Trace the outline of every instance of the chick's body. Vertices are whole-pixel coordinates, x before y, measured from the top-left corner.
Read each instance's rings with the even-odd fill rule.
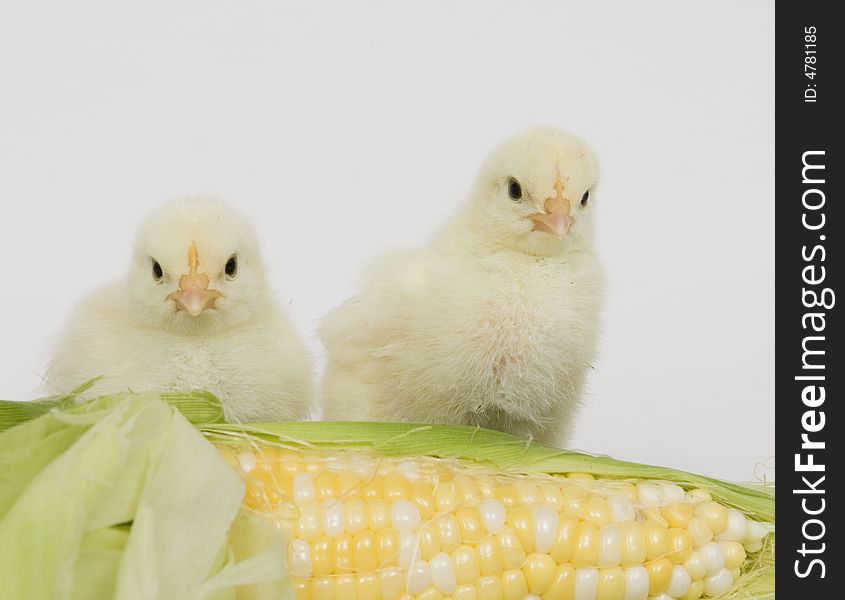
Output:
[[[136,390],[186,391],[205,388],[220,398],[228,421],[296,420],[306,417],[310,409],[312,392],[310,359],[290,320],[277,306],[267,285],[250,227],[224,203],[202,198],[191,198],[167,205],[143,228],[137,244],[135,262],[127,280],[108,285],[92,293],[77,306],[52,358],[46,380],[51,393],[68,391],[94,376],[102,376],[93,391],[99,394]],[[194,307],[185,299],[185,308],[174,297],[180,290],[189,288],[178,274],[190,271],[190,248],[200,248],[194,252],[197,273],[216,263],[224,264],[236,255],[238,263],[234,278],[215,272],[209,279],[206,291],[218,291],[206,307]],[[154,261],[161,268],[162,278],[157,282],[150,268]],[[228,236],[220,228],[235,230]],[[199,311],[196,315],[188,314],[188,308]]]
[[[387,420],[478,425],[562,444],[570,432],[585,376],[595,354],[603,284],[601,269],[592,247],[590,225],[582,211],[569,215],[572,232],[561,239],[521,223],[538,211],[507,199],[514,206],[503,206],[498,187],[507,186],[521,168],[510,141],[489,160],[469,201],[438,233],[427,247],[383,258],[370,269],[359,294],[331,312],[319,329],[329,357],[324,383],[325,418],[337,420]],[[553,154],[552,169],[572,152],[577,159],[582,149],[580,142],[555,130],[532,130],[517,139],[516,150],[530,152],[532,138],[553,138],[551,150],[543,145],[536,152]],[[587,158],[580,180],[576,168],[567,180],[579,197],[595,182],[594,164]],[[526,197],[531,193],[531,172],[522,174]],[[543,159],[528,168],[544,170]]]

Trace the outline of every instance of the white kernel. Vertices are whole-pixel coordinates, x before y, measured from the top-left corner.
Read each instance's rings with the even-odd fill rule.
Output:
[[[704,578],[704,591],[707,596],[714,597],[719,596],[727,592],[733,584],[733,577],[730,571],[726,568],[722,568],[715,574]]]
[[[324,532],[331,537],[336,537],[343,533],[344,529],[345,520],[343,502],[336,500],[328,500],[323,503],[324,511]]]
[[[612,523],[602,526],[599,532],[599,542],[598,567],[611,567],[616,566],[621,562],[622,544],[620,524]]]
[[[409,531],[400,531],[399,538],[399,567],[406,570],[417,554],[417,542],[416,535]]]
[[[667,594],[678,599],[688,593],[691,586],[691,579],[689,574],[686,569],[679,565],[674,565],[672,573],[670,583],[667,589]]]
[[[419,510],[415,504],[407,500],[396,500],[391,507],[391,513],[392,523],[395,528],[401,531],[407,531],[415,529],[420,524],[421,518]]]
[[[649,578],[648,573],[645,568],[641,566],[625,569],[625,594],[622,600],[647,600],[649,591]]]
[[[638,505],[645,507],[652,507],[661,505],[662,499],[661,489],[658,485],[649,483],[639,483],[637,485]]]
[[[489,533],[495,533],[504,527],[507,515],[505,507],[497,500],[493,499],[483,501],[479,505],[479,512],[486,529]]]
[[[676,597],[671,595],[667,593],[662,593],[660,594],[652,597],[648,600],[676,600]]]
[[[533,594],[528,594],[530,595],[525,596],[524,600],[542,600],[541,597]]]
[[[613,521],[619,523],[636,520],[636,509],[627,497],[614,495],[607,498],[611,509]]]
[[[546,506],[537,506],[533,510],[535,542],[535,551],[541,553],[546,553],[551,549],[555,542],[559,521],[559,517],[557,511],[550,507]]]
[[[238,459],[240,467],[245,473],[248,473],[254,469],[256,465],[256,461],[254,453],[251,451],[241,451],[238,455]]]
[[[770,526],[764,523],[751,520],[747,520],[747,529],[744,541],[751,543],[761,542],[768,534],[770,530]]]
[[[297,503],[302,503],[313,500],[315,497],[315,490],[312,476],[308,473],[301,473],[294,476],[293,485],[293,491],[294,501]]]
[[[729,509],[727,527],[723,532],[716,536],[716,539],[720,541],[735,541],[740,542],[745,538],[748,528],[748,521],[742,513],[734,509]]]
[[[449,554],[442,552],[431,558],[429,562],[432,580],[434,585],[445,594],[451,594],[457,587],[457,582],[451,558]]]
[[[304,578],[312,576],[312,568],[310,552],[310,544],[304,540],[296,539],[291,542],[290,549],[290,553],[289,568],[291,575]]]
[[[683,502],[686,495],[683,489],[675,483],[663,483],[660,485],[663,504],[667,504]]]
[[[431,585],[432,581],[432,576],[429,564],[425,561],[421,560],[416,560],[412,565],[407,574],[407,591],[412,594],[419,594]]]
[[[715,574],[724,567],[725,557],[724,550],[720,544],[716,542],[709,542],[698,549],[699,552],[704,561],[706,568],[706,575],[711,576]]]
[[[596,600],[598,587],[599,574],[597,569],[589,568],[576,569],[575,589],[574,600]]]

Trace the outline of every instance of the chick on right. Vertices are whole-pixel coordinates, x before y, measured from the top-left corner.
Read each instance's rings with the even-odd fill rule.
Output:
[[[594,246],[595,194],[598,170],[595,156],[579,138],[554,128],[532,128],[506,140],[488,156],[467,199],[424,247],[383,255],[368,270],[357,294],[330,312],[319,326],[319,334],[328,354],[322,389],[325,420],[392,421],[478,425],[557,445],[568,443],[587,374],[596,356],[604,277]]]

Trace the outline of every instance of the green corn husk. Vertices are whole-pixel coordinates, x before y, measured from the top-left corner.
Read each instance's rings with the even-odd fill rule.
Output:
[[[502,433],[469,427],[375,423],[274,423],[243,425],[223,424],[209,404],[220,406],[211,394],[172,394],[162,397],[170,404],[192,416],[205,438],[216,445],[231,446],[248,445],[364,451],[387,456],[420,456],[442,458],[488,467],[509,474],[541,474],[558,475],[575,472],[591,473],[595,477],[670,481],[686,488],[700,488],[708,491],[714,499],[739,510],[755,520],[774,525],[774,491],[772,485],[758,486],[738,485],[669,468],[619,461],[608,457],[555,449],[531,443]],[[772,531],[759,552],[750,555],[742,574],[731,591],[720,597],[726,600],[759,600],[774,598],[774,535]],[[231,576],[218,589],[250,589],[258,598],[278,598],[289,588],[289,579],[272,572],[272,564],[266,563],[262,572],[264,578],[246,575]],[[264,523],[253,521],[246,525],[232,527],[229,567],[243,558],[245,548],[266,536],[273,536]],[[128,547],[124,532],[100,532],[103,540],[93,551],[82,550],[104,558],[106,564],[113,564],[123,548]],[[127,395],[98,399],[99,405],[114,407],[135,396]],[[160,514],[175,510],[174,502],[166,502],[166,492],[161,489],[157,509]],[[148,566],[154,573],[174,567],[163,560],[155,561],[149,556]],[[59,402],[56,412],[73,414],[86,411],[86,404],[68,409]],[[0,492],[0,526],[4,513],[4,492]],[[252,551],[256,562],[268,560],[267,555]],[[43,462],[36,451],[32,463],[34,469]],[[3,427],[8,412],[0,410],[0,431]],[[109,579],[108,566],[98,576],[103,580]],[[173,520],[170,526],[178,528],[178,520]],[[60,437],[56,443],[61,447],[65,442]],[[0,453],[4,434],[0,434]]]

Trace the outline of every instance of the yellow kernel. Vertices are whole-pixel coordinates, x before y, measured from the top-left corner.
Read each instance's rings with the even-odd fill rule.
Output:
[[[686,528],[690,520],[694,515],[694,509],[690,504],[680,503],[674,503],[665,506],[660,510],[669,527],[678,528]]]
[[[480,569],[483,576],[492,575],[499,575],[504,569],[504,561],[497,541],[492,537],[487,537],[480,542],[476,547],[478,555]]]
[[[553,484],[544,484],[539,487],[540,502],[546,505],[559,509],[564,506],[563,497],[560,487]]]
[[[480,578],[477,585],[478,593],[478,600],[503,600],[504,597],[503,592],[501,579],[498,577],[488,576]]]
[[[482,501],[484,497],[480,487],[472,477],[468,477],[460,476],[455,479],[455,484],[456,492],[461,503],[469,506],[476,505]]]
[[[666,556],[669,551],[669,544],[668,529],[660,523],[652,519],[648,519],[643,524],[643,529],[646,545],[646,556],[647,560],[657,559]]]
[[[437,519],[436,523],[441,551],[446,552],[450,552],[459,546],[461,542],[459,522],[454,515],[448,514]]]
[[[391,525],[392,521],[390,506],[388,503],[382,500],[377,500],[368,502],[369,522],[370,529],[378,530]]]
[[[502,587],[504,600],[523,600],[529,594],[527,583],[523,572],[519,569],[506,570],[502,574]]]
[[[574,472],[572,473],[568,473],[566,476],[567,479],[577,481],[588,481],[596,479],[592,474],[583,472]]]
[[[311,600],[312,596],[311,591],[311,580],[299,580],[294,582],[294,592],[296,600]]]
[[[458,504],[458,500],[453,481],[446,481],[439,483],[434,491],[434,496],[435,508],[437,512],[449,512],[455,509]]]
[[[700,553],[696,551],[693,551],[688,558],[684,561],[683,566],[687,571],[693,581],[702,579],[705,575],[707,571],[707,565]]]
[[[623,600],[625,592],[625,574],[622,568],[614,567],[614,568],[600,569],[596,600]]]
[[[299,509],[299,518],[297,524],[297,537],[310,542],[320,536],[323,532],[323,511],[315,501],[304,503]]]
[[[548,554],[532,553],[526,559],[523,570],[528,587],[531,594],[540,595],[544,594],[550,587],[555,577],[557,570],[557,565],[552,557]]]
[[[591,496],[586,502],[583,508],[583,518],[592,522],[598,525],[606,524],[612,522],[612,511],[606,499],[599,496]]]
[[[380,592],[383,600],[398,600],[402,594],[405,582],[403,569],[395,568],[385,569],[379,571],[378,575]]]
[[[740,543],[732,541],[719,542],[725,554],[725,568],[731,570],[741,568],[746,559],[746,552],[744,548]]]
[[[599,539],[599,528],[591,522],[584,521],[579,524],[577,535],[577,540],[576,545],[572,554],[571,562],[576,568],[583,567],[592,567],[596,565],[598,561]]]
[[[381,500],[383,497],[382,478],[376,475],[362,482],[362,497],[366,500]]]
[[[495,480],[491,478],[485,477],[481,478],[477,478],[477,482],[480,490],[484,499],[488,499],[494,497],[497,484]]]
[[[700,517],[696,516],[691,519],[687,527],[687,529],[693,538],[694,547],[699,547],[710,541],[714,535],[707,521]]]
[[[713,535],[717,535],[723,532],[727,528],[728,518],[728,509],[722,505],[715,502],[710,501],[704,502],[698,505],[695,510],[695,515],[706,521]]]
[[[418,508],[422,519],[425,520],[430,519],[434,513],[435,505],[433,491],[433,487],[430,483],[422,482],[415,482],[412,487],[411,500]]]
[[[455,589],[451,596],[451,600],[478,600],[478,597],[476,589],[474,585],[461,585]]]
[[[520,495],[512,484],[503,484],[498,487],[493,496],[502,503],[507,509],[519,505],[521,501]]]
[[[311,562],[313,575],[318,576],[332,575],[335,565],[335,547],[334,540],[323,534],[311,544]]]
[[[494,534],[499,546],[505,569],[517,569],[521,567],[524,562],[526,555],[516,535],[507,529]]]
[[[347,533],[343,533],[335,538],[335,572],[340,574],[353,572],[355,567],[353,537]]]
[[[335,578],[334,585],[334,600],[357,600],[357,588],[355,575],[343,575]]]
[[[357,591],[359,599],[363,600],[371,598],[375,599],[380,597],[380,593],[378,576],[374,573],[358,574],[357,581]]]
[[[344,503],[344,518],[345,530],[350,533],[355,534],[368,528],[369,521],[367,507],[366,503],[360,499],[352,499]]]
[[[478,508],[474,507],[463,507],[456,510],[455,515],[458,521],[461,538],[462,542],[474,544],[480,540],[486,533]]]
[[[580,513],[589,496],[589,492],[585,489],[578,485],[569,484],[563,487],[561,491],[564,505],[568,510],[581,514]]]
[[[477,582],[481,575],[479,560],[476,552],[471,546],[463,545],[453,551],[451,555],[453,567],[458,584],[469,584]]]
[[[275,464],[274,469],[277,473],[291,475],[305,472],[305,468],[297,453],[291,452],[281,452],[279,456],[279,461]]]
[[[704,583],[702,579],[699,579],[692,582],[689,591],[683,596],[677,600],[698,600],[703,594],[704,587]]]
[[[560,514],[559,525],[554,544],[548,553],[559,563],[563,563],[569,561],[576,544],[579,520],[573,515]]]
[[[378,540],[374,530],[366,530],[356,534],[353,539],[353,553],[355,569],[359,572],[364,572],[373,571],[378,568],[379,564],[378,555]]]
[[[338,473],[338,488],[339,494],[344,500],[362,498],[362,477],[356,473],[349,471]]]
[[[506,523],[509,528],[515,533],[524,550],[528,553],[533,552],[535,544],[534,539],[534,510],[533,506],[519,506],[508,511]]]
[[[560,600],[564,599],[569,600],[574,598],[576,577],[575,568],[569,563],[558,564],[556,574],[550,587],[546,593],[542,596],[543,600]]]
[[[376,532],[378,540],[378,562],[380,567],[390,565],[395,565],[397,561],[399,552],[399,543],[398,532],[392,528],[386,528]]]
[[[440,546],[438,536],[435,527],[432,523],[426,523],[418,530],[418,538],[420,557],[424,560],[428,561],[432,557],[440,552]]]
[[[412,489],[411,485],[405,477],[395,472],[391,472],[384,476],[382,484],[383,490],[383,498],[388,501],[401,500],[406,500],[410,497]]]
[[[693,542],[692,537],[687,530],[677,527],[673,527],[668,530],[669,542],[669,554],[666,556],[675,563],[681,563],[689,557],[693,546]]]
[[[520,499],[520,503],[524,505],[535,505],[539,503],[540,495],[538,486],[534,482],[523,480],[517,480],[514,484],[514,488]]]
[[[334,582],[332,577],[320,577],[314,579],[312,582],[312,598],[315,600],[334,600]]]
[[[320,500],[335,499],[339,497],[338,478],[336,474],[328,471],[324,471],[316,475],[314,479],[315,499]]]
[[[672,562],[665,558],[645,562],[644,565],[649,577],[649,595],[654,596],[664,593],[670,584],[673,567]]]
[[[443,594],[436,588],[432,586],[428,588],[421,593],[416,596],[416,600],[443,600],[444,598]]]
[[[642,523],[635,522],[625,522],[620,524],[620,529],[622,545],[621,564],[626,567],[641,566],[646,559],[647,552],[644,529]]]

